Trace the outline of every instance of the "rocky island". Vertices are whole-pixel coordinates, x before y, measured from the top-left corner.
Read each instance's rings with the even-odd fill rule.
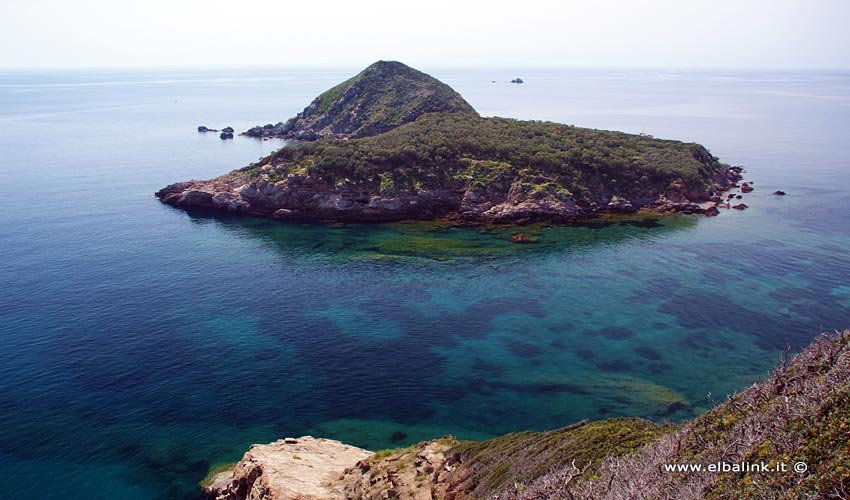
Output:
[[[273,136],[297,141],[248,166],[210,180],[196,180],[172,184],[155,193],[161,201],[179,207],[203,207],[222,212],[268,216],[281,219],[321,219],[345,221],[385,221],[442,219],[478,223],[570,222],[616,213],[643,211],[718,214],[717,207],[727,207],[720,195],[741,180],[740,169],[723,164],[702,145],[547,122],[480,117],[458,93],[436,79],[397,62],[380,61],[317,97],[305,110],[286,122],[252,129],[244,134],[259,137]]]

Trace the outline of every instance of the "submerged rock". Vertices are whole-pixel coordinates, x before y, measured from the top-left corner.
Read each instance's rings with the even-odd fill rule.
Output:
[[[525,244],[538,243],[538,238],[532,238],[523,233],[517,233],[511,236],[510,240],[515,243]]]
[[[771,194],[782,196],[786,195],[786,192],[779,190],[776,191]]]

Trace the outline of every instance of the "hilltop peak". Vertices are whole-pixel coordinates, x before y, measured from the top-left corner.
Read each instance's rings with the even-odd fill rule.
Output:
[[[425,113],[442,112],[467,114],[477,116],[477,112],[451,87],[428,75],[397,61],[381,61],[372,64],[353,77],[320,94],[301,112],[286,122],[254,128],[246,132],[246,135],[257,137],[277,137],[296,140],[314,140],[322,138],[355,138],[376,135],[413,121]]]

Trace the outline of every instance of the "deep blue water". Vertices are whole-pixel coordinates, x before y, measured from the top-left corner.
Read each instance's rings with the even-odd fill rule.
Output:
[[[254,161],[283,143],[195,133],[197,125],[246,127],[291,117],[319,93],[357,70],[277,70],[0,73],[0,181],[4,199],[0,227],[0,469],[16,478],[4,498],[191,498],[210,463],[237,460],[249,444],[309,433],[379,450],[449,433],[465,438],[482,438],[514,430],[558,428],[584,418],[636,415],[659,420],[688,418],[709,408],[709,392],[716,400],[745,387],[772,368],[786,343],[798,349],[821,331],[850,325],[850,76],[838,74],[746,74],[552,70],[466,71],[423,68],[458,89],[481,114],[550,120],[703,143],[724,161],[745,166],[757,190],[745,196],[747,211],[724,211],[718,218],[670,217],[654,221],[616,220],[571,227],[523,228],[541,239],[538,245],[516,245],[507,241],[514,228],[454,228],[433,224],[343,225],[301,224],[183,212],[158,203],[152,192],[174,181],[215,176]],[[527,82],[521,86],[503,83],[517,75]],[[398,430],[408,437],[397,443],[389,438]]]

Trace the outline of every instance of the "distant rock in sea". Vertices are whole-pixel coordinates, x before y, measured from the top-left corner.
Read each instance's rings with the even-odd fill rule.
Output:
[[[511,83],[518,84],[523,84],[524,82],[522,78],[516,78],[512,80],[511,79]]]
[[[219,130],[210,128],[207,127],[202,125],[203,126],[198,126],[197,130],[201,133],[214,132],[219,132]]]

